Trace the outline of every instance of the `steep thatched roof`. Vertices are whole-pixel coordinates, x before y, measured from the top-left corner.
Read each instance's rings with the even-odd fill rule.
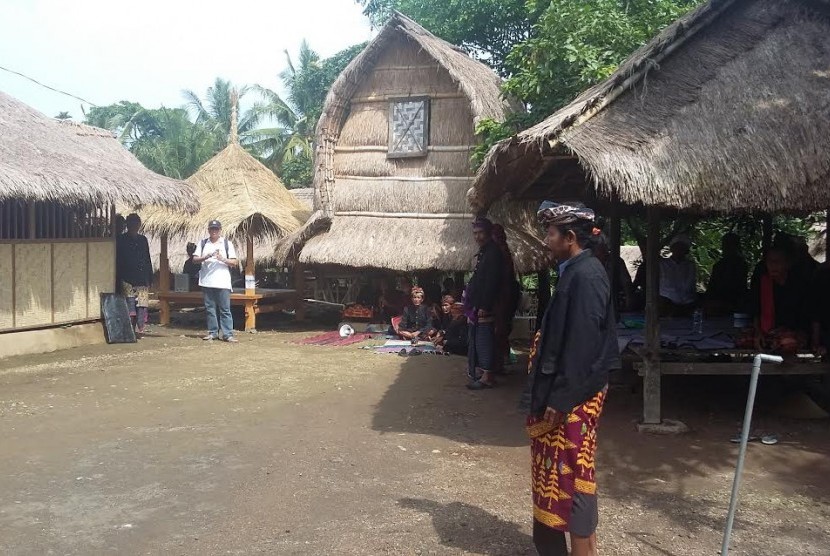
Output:
[[[405,15],[396,11],[373,40],[345,69],[335,81],[327,95],[323,112],[317,127],[318,136],[334,130],[339,130],[346,116],[352,96],[390,43],[402,35],[416,42],[427,54],[448,71],[453,79],[468,98],[472,108],[475,123],[485,119],[504,120],[508,114],[520,107],[513,102],[504,99],[501,94],[501,82],[498,76],[487,66],[469,57],[464,51],[434,35]]]
[[[309,211],[288,191],[275,174],[263,165],[236,143],[232,141],[226,148],[207,162],[192,176],[185,181],[195,189],[200,205],[200,211],[193,216],[162,209],[151,208],[141,212],[146,231],[158,235],[165,233],[171,236],[180,236],[195,241],[206,236],[206,228],[209,221],[217,218],[223,225],[225,236],[235,241],[244,241],[249,233],[259,238],[281,238],[299,229],[309,215]]]
[[[329,91],[318,126],[314,184],[314,214],[304,226],[278,245],[277,259],[298,258],[301,263],[379,268],[406,271],[433,269],[449,270],[470,270],[476,249],[469,236],[472,216],[466,196],[474,175],[469,156],[479,140],[474,125],[485,117],[501,121],[520,106],[502,97],[500,79],[489,67],[432,34],[407,17],[396,12],[366,49],[342,72]],[[409,158],[388,157],[391,100],[429,97],[428,142],[425,155]],[[521,271],[536,269],[545,266],[535,224],[530,228],[512,224],[507,217],[516,215],[505,209],[503,223]]]
[[[826,0],[712,0],[674,23],[626,61],[609,79],[584,92],[574,102],[534,127],[493,147],[468,197],[476,211],[484,211],[505,192],[514,198],[548,196],[577,187],[594,189],[599,197],[617,196],[623,203],[654,205],[705,211],[810,211],[830,206],[830,49],[827,40],[830,30],[830,13]]]
[[[69,121],[60,122],[47,117],[7,94],[0,92],[0,200],[15,198],[37,201],[55,201],[70,204],[95,204],[107,202],[136,206],[154,204],[170,206],[180,210],[194,211],[198,206],[192,190],[182,182],[161,176],[148,170],[119,143],[109,131]]]

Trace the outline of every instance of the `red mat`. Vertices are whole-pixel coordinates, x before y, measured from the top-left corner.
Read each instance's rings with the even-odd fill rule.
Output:
[[[333,346],[346,346],[362,342],[372,338],[372,334],[355,334],[351,336],[343,338],[340,336],[339,331],[332,331],[298,341],[296,343],[304,345]]]

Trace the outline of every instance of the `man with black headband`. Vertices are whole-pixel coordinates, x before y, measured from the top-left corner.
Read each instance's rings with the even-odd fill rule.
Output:
[[[480,249],[476,257],[476,267],[464,293],[464,309],[469,322],[468,331],[468,374],[470,381],[468,388],[478,390],[493,388],[495,384],[492,375],[495,365],[495,331],[497,304],[499,293],[504,286],[503,269],[505,262],[501,251],[492,238],[493,223],[485,218],[477,218],[473,223],[473,236]]]
[[[531,350],[528,391],[523,401],[530,407],[527,429],[531,442],[534,524],[533,539],[540,556],[568,556],[565,532],[570,533],[572,556],[593,556],[597,554],[596,531],[598,516],[594,462],[598,422],[606,395],[609,371],[620,367],[613,308],[608,277],[602,265],[586,247],[594,228],[594,212],[586,207],[556,204],[546,201],[539,208],[538,219],[546,231],[545,242],[559,265],[559,281]]]

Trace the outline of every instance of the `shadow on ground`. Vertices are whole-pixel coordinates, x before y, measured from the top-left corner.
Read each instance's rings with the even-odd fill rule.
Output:
[[[524,551],[518,547],[532,547],[532,538],[519,530],[518,525],[505,520],[478,507],[458,502],[444,504],[426,499],[404,498],[399,501],[399,506],[430,515],[437,535],[442,545],[471,553],[489,556],[516,556],[533,554],[528,548]]]

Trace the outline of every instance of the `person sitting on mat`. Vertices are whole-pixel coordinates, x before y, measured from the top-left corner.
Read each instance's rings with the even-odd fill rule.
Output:
[[[423,339],[427,339],[431,329],[432,320],[428,306],[424,304],[425,295],[423,289],[419,287],[413,287],[411,291],[411,304],[404,308],[402,319],[398,331],[401,338],[406,340],[417,341]]]
[[[435,346],[441,348],[443,352],[459,355],[466,355],[468,348],[467,336],[468,332],[466,318],[463,313],[463,306],[455,302],[454,296],[446,295],[442,298],[441,306],[433,321],[433,333],[429,336]]]

